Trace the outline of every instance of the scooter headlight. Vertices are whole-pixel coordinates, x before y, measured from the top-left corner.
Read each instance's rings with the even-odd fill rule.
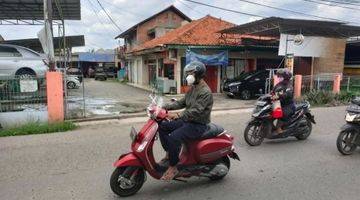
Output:
[[[345,119],[347,122],[352,122],[356,121],[357,115],[355,114],[347,113]]]
[[[137,152],[142,152],[145,148],[148,142],[149,141],[145,141],[141,143],[141,146],[140,144],[137,150]]]

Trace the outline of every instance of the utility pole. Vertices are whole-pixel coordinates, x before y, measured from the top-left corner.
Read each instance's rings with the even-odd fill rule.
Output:
[[[47,43],[49,51],[48,57],[49,63],[49,70],[51,71],[55,71],[55,59],[53,41],[53,36],[52,17],[53,13],[52,6],[52,0],[44,0],[44,16],[46,40],[48,41]]]

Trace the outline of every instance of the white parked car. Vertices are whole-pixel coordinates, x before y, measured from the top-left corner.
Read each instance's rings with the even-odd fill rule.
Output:
[[[71,76],[67,76],[66,79],[66,85],[68,89],[77,89],[79,88],[81,84],[78,77],[77,76],[69,75]]]
[[[46,64],[46,60],[38,53],[30,49],[16,45],[0,44],[0,76],[15,77],[15,76],[24,77],[35,76],[40,78],[45,77],[45,74],[49,67]]]

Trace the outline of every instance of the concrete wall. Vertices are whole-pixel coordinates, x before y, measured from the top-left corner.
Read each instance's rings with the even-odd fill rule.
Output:
[[[4,128],[8,128],[15,127],[23,125],[30,123],[47,123],[48,121],[48,112],[46,111],[23,111],[19,112],[6,112],[0,113],[0,118],[1,126]]]
[[[346,40],[344,39],[338,39],[334,38],[330,40],[326,40],[328,41],[321,57],[318,57],[314,58],[314,64],[313,68],[314,70],[314,74],[327,73],[343,73],[344,65],[345,52]]]

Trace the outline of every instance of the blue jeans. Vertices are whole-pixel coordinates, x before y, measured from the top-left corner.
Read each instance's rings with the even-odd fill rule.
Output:
[[[164,121],[159,124],[159,135],[161,143],[165,151],[169,152],[169,158],[170,166],[175,166],[179,161],[179,155],[181,148],[182,143],[186,143],[188,141],[199,139],[206,130],[207,125],[189,122],[185,122],[180,119],[172,121]]]

